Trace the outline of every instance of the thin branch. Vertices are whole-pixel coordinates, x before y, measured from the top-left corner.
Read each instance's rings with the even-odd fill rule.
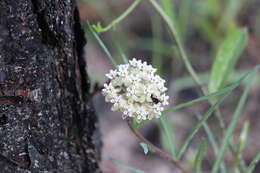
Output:
[[[184,168],[179,161],[175,160],[167,153],[161,150],[161,149],[157,147],[149,141],[142,136],[138,131],[133,128],[131,124],[130,119],[129,120],[128,118],[127,123],[130,129],[138,139],[145,143],[157,154],[164,159],[170,162],[176,166],[178,168],[184,173],[188,173],[188,171]]]

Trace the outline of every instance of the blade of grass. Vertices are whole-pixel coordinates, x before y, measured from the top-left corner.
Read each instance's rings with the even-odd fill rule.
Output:
[[[192,0],[181,0],[180,3],[179,9],[180,7],[178,20],[179,28],[181,29],[179,29],[181,36],[181,37],[184,41],[187,33],[187,29],[189,28],[189,24],[190,24],[192,20],[191,18],[192,16],[191,17],[192,6],[194,6],[194,1]]]
[[[246,170],[246,173],[252,173],[255,167],[260,160],[260,152],[258,152],[256,156],[252,161],[249,166]]]
[[[198,29],[198,30],[206,40],[210,41],[210,43],[212,43],[215,48],[216,46],[220,41],[221,37],[217,31],[216,33],[216,28],[209,22],[207,18],[199,16],[195,18],[195,22],[194,22],[196,26]]]
[[[160,44],[162,35],[162,28],[158,16],[153,16],[152,21],[152,27],[153,35],[155,39],[153,39],[153,53],[152,64],[156,69],[157,67],[157,74],[161,75],[162,63],[162,58],[161,54],[157,53],[156,54],[156,49],[162,49],[162,45]],[[166,121],[164,117],[162,117],[157,121],[159,126],[160,132],[162,134],[162,138],[163,142],[165,148],[170,150],[171,155],[173,159],[176,159],[176,147],[174,143],[174,139],[171,134],[173,133],[173,131],[171,125]],[[167,1],[168,0],[164,1],[167,2]]]
[[[226,0],[224,6],[225,7],[223,12],[222,13],[218,28],[223,28],[221,29],[227,28],[227,25],[234,24],[235,22],[235,18],[238,14],[240,10],[243,5],[245,0]]]
[[[242,152],[246,144],[248,135],[249,127],[249,123],[250,122],[246,121],[243,126],[239,139],[239,141],[236,147],[235,155],[235,159],[233,161],[233,167],[235,168],[239,168],[239,164],[241,161],[242,156]]]
[[[134,47],[135,50],[142,50],[155,51],[155,52],[164,56],[172,56],[173,52],[174,49],[173,49],[172,45],[171,45],[164,41],[160,40],[159,40],[156,38],[151,39],[145,38],[140,39],[136,38],[138,40],[134,42],[133,43],[130,39],[129,41],[129,45],[133,47]],[[153,42],[154,41],[158,42],[159,45],[160,43],[160,50],[158,47],[154,47]]]
[[[121,43],[116,42],[116,47],[119,53],[120,57],[125,64],[129,63],[128,62],[128,58],[124,52],[122,48]]]
[[[188,106],[202,101],[208,100],[210,98],[221,95],[225,94],[229,92],[238,86],[240,84],[234,84],[230,86],[223,89],[219,91],[206,96],[203,96],[193,100],[174,106],[168,108],[162,112],[163,115],[168,113],[171,112],[175,111]]]
[[[135,173],[147,173],[141,170],[128,165],[114,158],[110,158],[110,160],[114,162],[114,163],[127,169],[130,170]]]
[[[168,15],[173,23],[177,26],[178,26],[177,21],[177,17],[175,13],[174,14],[175,9],[174,4],[172,1],[173,0],[161,0],[160,2],[162,6],[162,7],[167,15]]]
[[[159,118],[158,123],[160,127],[161,131],[165,132],[161,134],[163,134],[165,139],[165,143],[167,143],[167,145],[174,160],[175,158],[176,160],[176,148],[175,144],[174,137],[172,137],[173,134],[172,133],[173,131],[171,125],[166,121],[164,117],[160,117],[162,118]]]
[[[245,103],[251,86],[253,80],[252,79],[252,74],[253,76],[256,72],[256,70],[251,74],[247,85],[244,90],[237,106],[233,115],[230,123],[224,135],[221,145],[220,150],[218,154],[215,162],[213,166],[212,173],[216,173],[218,170],[220,166],[221,160],[223,159],[224,155],[225,152],[228,146],[229,142],[229,141],[236,126],[238,120],[240,116],[241,111],[244,106]]]
[[[195,171],[195,173],[201,173],[201,166],[205,152],[206,146],[206,140],[203,138],[202,138],[199,145],[199,149],[196,155],[195,160],[193,166],[193,167]]]
[[[185,89],[190,88],[196,87],[196,85],[192,79],[191,77],[187,76],[179,78],[178,78],[169,85],[173,85],[174,89],[178,91]],[[236,81],[247,72],[243,70],[237,70],[228,79],[227,83],[232,83]],[[200,73],[199,76],[202,79],[203,83],[207,83],[205,82],[208,81],[209,77],[209,73],[205,72],[206,73]],[[254,84],[255,86],[259,86],[260,84],[260,78],[257,78]],[[242,84],[243,85],[247,84],[243,81]]]
[[[238,80],[232,84],[230,86],[220,90],[217,92],[204,96],[198,98],[181,104],[174,106],[170,107],[162,112],[162,114],[164,114],[180,109],[195,103],[210,99],[210,98],[224,94],[231,92],[234,89],[238,86],[239,86],[241,82],[255,71],[255,67],[254,69],[248,72],[244,75]],[[257,65],[256,68],[258,67]]]
[[[215,109],[217,105],[218,105],[222,102],[223,102],[225,98],[229,95],[231,91],[225,95],[224,96],[219,98],[210,108],[202,117],[202,118],[192,129],[188,136],[183,143],[181,148],[180,149],[180,150],[177,155],[177,158],[178,160],[181,159],[182,156],[186,150],[189,145],[191,141],[194,137],[200,128],[207,119],[211,116]]]
[[[178,154],[177,155],[177,159],[180,159],[183,154],[186,150],[189,144],[195,135],[198,131],[199,129],[203,124],[210,116],[214,111],[214,110],[217,106],[219,104],[230,94],[232,90],[228,90],[230,91],[226,93],[226,94],[218,99],[202,117],[202,118],[195,126],[191,131],[187,138],[185,140]],[[235,84],[239,85],[239,82],[240,84],[242,80],[249,76],[250,77],[256,73],[256,70],[260,67],[259,65],[254,68],[254,69],[250,71],[245,75],[238,81]],[[218,168],[221,162],[221,159],[219,158],[218,163]],[[247,85],[246,89],[247,93],[249,89],[249,85]],[[235,113],[238,114],[237,111],[241,111],[237,109]],[[241,105],[239,104],[240,107],[239,107],[241,110]],[[243,95],[243,101],[245,98],[244,97]],[[233,123],[232,126],[233,128]],[[219,157],[219,153],[218,156]]]
[[[85,30],[90,32],[92,36],[96,39],[98,43],[103,50],[107,56],[112,65],[116,68],[117,68],[117,64],[115,60],[113,58],[111,54],[108,49],[98,35],[92,28],[92,27],[88,22],[85,26]]]
[[[152,62],[153,66],[157,69],[157,73],[160,74],[161,74],[162,64],[162,58],[161,54],[156,52],[155,50],[158,49],[162,49],[162,47],[160,43],[161,42],[162,34],[162,26],[161,24],[158,16],[152,16],[151,20],[152,22],[152,28],[153,38],[156,38],[154,39],[153,40],[153,53]]]
[[[215,136],[208,125],[207,122],[204,122],[203,125],[203,127],[207,135],[209,141],[209,145],[210,144],[213,151],[215,155],[215,157],[218,153],[218,146]],[[222,170],[220,171],[224,173],[226,172],[226,168],[225,163],[226,162],[222,161],[220,169]],[[201,116],[200,115],[196,115],[196,117],[199,121],[201,118]]]

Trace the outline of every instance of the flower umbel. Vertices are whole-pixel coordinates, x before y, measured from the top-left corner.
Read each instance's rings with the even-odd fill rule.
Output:
[[[159,118],[163,110],[163,106],[167,105],[169,97],[165,93],[167,89],[164,85],[165,81],[159,76],[155,74],[156,69],[149,65],[145,62],[141,62],[141,60],[136,60],[135,58],[129,61],[129,64],[123,64],[118,66],[118,69],[112,70],[106,75],[110,80],[110,82],[104,84],[104,88],[102,91],[106,101],[113,103],[112,110],[115,111],[121,111],[123,114],[123,118],[129,117],[133,117],[140,121],[143,120],[150,120],[154,118]]]

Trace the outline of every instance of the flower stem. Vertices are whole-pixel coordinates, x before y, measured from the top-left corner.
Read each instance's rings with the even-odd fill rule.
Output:
[[[157,147],[149,141],[146,139],[135,129],[133,127],[131,124],[131,120],[129,119],[127,119],[127,123],[131,131],[137,138],[149,146],[152,150],[153,151],[161,157],[166,160],[172,163],[184,173],[188,173],[184,167],[179,161],[175,160],[167,153],[163,151],[159,148]]]
[[[110,24],[103,28],[102,29],[100,32],[101,34],[101,32],[105,32],[109,30],[115,26],[115,25],[119,23],[133,11],[137,6],[140,2],[140,0],[135,0],[124,13],[123,13],[117,18],[110,23]]]

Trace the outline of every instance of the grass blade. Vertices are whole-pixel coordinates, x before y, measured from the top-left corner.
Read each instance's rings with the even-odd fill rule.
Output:
[[[194,126],[196,127],[193,127],[190,133],[183,143],[181,148],[178,154],[177,153],[177,158],[178,160],[181,159],[182,156],[186,150],[189,145],[191,141],[197,133],[200,128],[203,124],[212,114],[215,110],[216,106],[220,104],[220,103],[224,101],[224,99],[228,96],[231,91],[225,95],[224,96],[219,98],[210,108],[202,117],[202,119]]]
[[[158,122],[160,127],[160,130],[165,133],[162,133],[163,137],[164,140],[165,138],[165,144],[168,146],[165,148],[169,148],[170,151],[173,158],[176,159],[176,147],[174,142],[174,138],[172,138],[172,128],[170,124],[166,121],[164,117],[161,117]]]
[[[224,135],[220,149],[219,153],[218,154],[215,162],[213,166],[212,173],[217,173],[218,170],[220,166],[221,160],[223,159],[224,155],[225,152],[228,146],[229,142],[229,141],[236,126],[238,120],[240,116],[241,111],[246,101],[251,85],[252,84],[252,75],[256,73],[256,70],[254,70],[254,73],[250,76],[251,78],[248,80],[250,80],[244,90],[237,106],[235,111],[233,115],[230,123]]]
[[[199,148],[198,152],[197,152],[193,166],[193,167],[195,171],[195,173],[201,173],[201,163],[202,163],[205,152],[206,146],[206,141],[203,137],[201,141],[200,140]]]
[[[114,158],[111,158],[109,159],[118,165],[123,167],[129,170],[130,170],[135,173],[147,173],[141,170],[128,165]]]
[[[168,108],[162,112],[163,115],[176,110],[183,108],[192,104],[197,103],[202,101],[207,100],[213,97],[221,95],[228,93],[234,89],[241,84],[241,82],[253,73],[259,68],[260,68],[260,65],[256,65],[255,68],[248,72],[244,75],[238,80],[229,86],[225,88],[211,94],[204,96],[198,98],[181,104],[174,106]]]
[[[252,161],[249,166],[246,170],[246,173],[252,173],[255,167],[260,160],[260,152],[258,152],[258,153],[254,159]]]
[[[240,84],[242,80],[238,80],[240,81],[234,83],[228,87],[225,88],[217,92],[204,96],[198,98],[181,104],[174,106],[168,108],[162,112],[162,114],[166,114],[173,111],[189,106],[189,105],[197,103],[203,101],[207,100],[213,97],[225,94],[232,91],[234,89]]]
[[[117,64],[113,57],[112,56],[108,49],[98,35],[92,28],[92,27],[88,22],[85,26],[85,31],[89,31],[91,34],[97,41],[100,46],[103,50],[107,56],[112,65],[116,68],[117,68]]]
[[[215,155],[215,157],[218,153],[218,145],[215,137],[209,126],[208,127],[207,122],[204,122],[203,125],[203,127],[207,135],[209,141],[209,145],[210,144]],[[223,160],[220,166],[220,167],[222,173],[226,173],[227,172],[226,169],[225,163]],[[196,117],[199,121],[201,118],[201,116],[200,115],[196,115]]]

